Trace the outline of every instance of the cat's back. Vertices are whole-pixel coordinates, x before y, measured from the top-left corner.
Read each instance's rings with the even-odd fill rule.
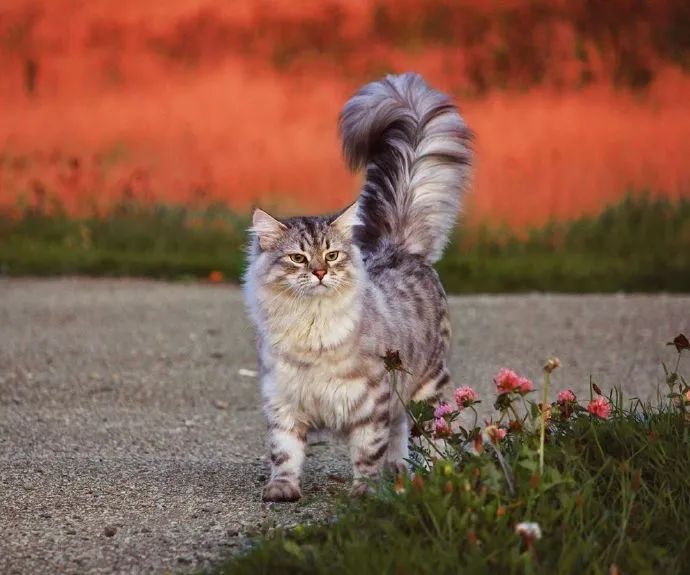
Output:
[[[439,277],[435,269],[420,256],[392,248],[388,250],[381,250],[374,254],[368,255],[364,262],[369,280],[379,288],[392,297],[416,300],[420,303],[424,302],[430,305],[446,307],[446,296]]]
[[[447,319],[447,302],[446,295],[436,270],[421,257],[399,250],[392,249],[380,251],[365,258],[365,264],[371,292],[370,297],[386,317],[384,321],[389,325],[389,329],[401,335],[412,334],[416,340],[420,334],[429,339],[436,340],[437,327]]]

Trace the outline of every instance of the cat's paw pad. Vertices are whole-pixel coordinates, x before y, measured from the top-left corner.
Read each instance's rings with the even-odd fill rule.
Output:
[[[298,500],[301,496],[300,486],[295,482],[282,479],[277,479],[269,482],[264,488],[262,495],[263,501],[278,502],[289,502]]]

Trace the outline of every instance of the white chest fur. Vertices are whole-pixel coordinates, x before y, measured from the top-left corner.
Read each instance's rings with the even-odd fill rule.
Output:
[[[362,397],[366,397],[367,381],[365,377],[345,378],[338,375],[339,369],[335,370],[328,365],[319,363],[306,367],[279,360],[275,364],[271,374],[263,380],[264,397],[273,413],[281,413],[287,418],[294,418],[306,424],[311,428],[325,427],[331,429],[342,429],[352,420],[355,410],[362,406]],[[340,365],[340,369],[347,366]]]
[[[366,391],[366,376],[356,376],[358,365],[357,343],[361,309],[358,293],[353,289],[350,293],[336,297],[294,301],[268,298],[263,294],[258,300],[272,303],[259,306],[257,316],[262,344],[259,352],[267,372],[262,383],[262,389],[267,408],[289,423],[290,418],[297,418],[310,427],[342,428],[351,420],[354,408],[362,405],[362,399]]]

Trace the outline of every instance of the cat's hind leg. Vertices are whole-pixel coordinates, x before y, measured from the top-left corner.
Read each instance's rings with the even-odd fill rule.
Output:
[[[385,461],[385,456],[388,450],[390,434],[390,408],[391,392],[385,387],[381,385],[372,389],[372,393],[377,393],[373,400],[373,408],[369,413],[363,414],[348,426],[347,432],[354,475],[353,490],[354,494],[363,494],[367,492],[371,482],[379,477]]]
[[[445,388],[449,386],[451,382],[451,378],[448,369],[443,363],[437,367],[431,374],[423,379],[414,390],[412,396],[412,401],[430,401],[436,404],[440,399]]]
[[[413,401],[426,401],[436,406],[441,402],[441,398],[444,391],[451,383],[450,375],[445,364],[441,364],[434,370],[430,376],[422,380],[414,392],[412,398]],[[436,458],[436,450],[434,446],[442,451],[446,449],[445,440],[437,438],[420,436],[412,439],[416,452],[412,458],[416,464],[424,468],[429,468],[429,463]],[[421,456],[419,452],[428,454],[428,457]]]
[[[408,446],[410,433],[408,416],[406,412],[402,412],[395,418],[391,421],[389,438],[385,464],[387,470],[393,473],[402,473],[406,472],[408,468],[409,450]]]

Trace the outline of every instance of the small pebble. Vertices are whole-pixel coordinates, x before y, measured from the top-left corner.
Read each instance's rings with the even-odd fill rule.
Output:
[[[113,537],[117,532],[117,528],[113,526],[106,526],[103,531],[103,534],[107,537]]]

